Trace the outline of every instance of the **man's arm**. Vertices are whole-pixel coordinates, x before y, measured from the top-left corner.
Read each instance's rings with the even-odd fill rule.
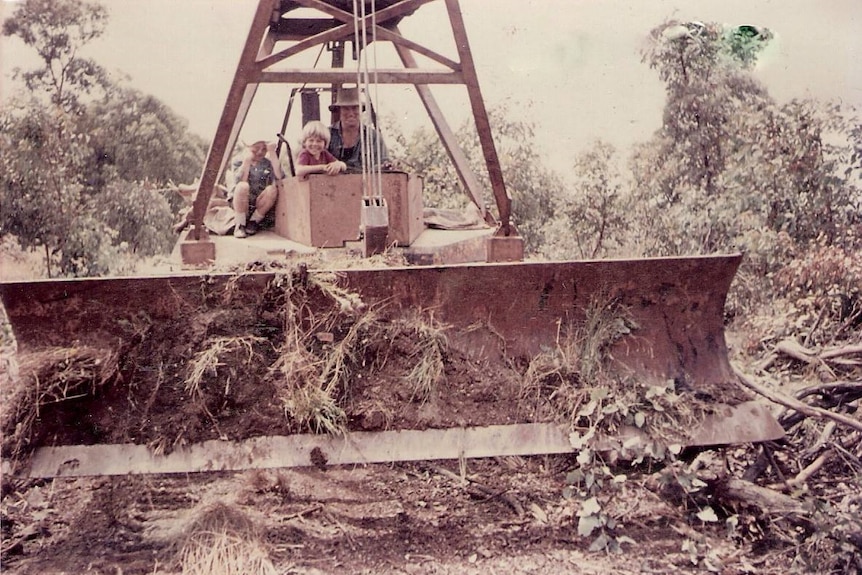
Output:
[[[276,180],[282,180],[286,177],[276,152],[276,142],[269,142],[267,145],[267,152],[266,156],[272,165],[274,174]]]
[[[242,163],[235,173],[235,179],[236,183],[243,182],[248,182],[249,171],[252,159],[250,154],[243,158]]]

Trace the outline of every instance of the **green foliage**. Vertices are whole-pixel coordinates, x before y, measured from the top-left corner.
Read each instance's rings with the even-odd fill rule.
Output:
[[[174,242],[171,230],[173,215],[169,200],[155,189],[172,181],[189,182],[199,175],[205,155],[204,141],[187,133],[187,124],[154,97],[112,83],[96,64],[77,56],[81,47],[102,34],[108,16],[101,5],[76,0],[26,0],[3,25],[3,34],[18,36],[39,54],[43,68],[22,74],[30,94],[6,102],[0,112],[0,155],[0,200],[4,208],[0,218],[0,233],[16,235],[23,248],[44,247],[48,275],[81,276],[128,272],[135,259],[169,252]],[[50,97],[47,103],[38,99],[46,90]]]
[[[591,147],[577,156],[572,175],[574,186],[570,189],[561,189],[559,195],[552,197],[554,217],[544,227],[545,241],[541,248],[542,254],[552,259],[595,258],[616,254],[623,244],[627,232],[625,184],[620,168],[616,163],[616,150],[606,142],[598,141]]]
[[[525,250],[529,253],[536,253],[547,241],[545,225],[554,215],[554,199],[563,196],[564,185],[560,177],[545,166],[536,143],[536,137],[533,124],[522,120],[510,120],[508,111],[504,106],[489,111],[489,119],[496,138],[498,153],[507,190],[512,199],[513,222],[525,239]],[[478,138],[474,142],[478,150]]]
[[[174,245],[174,237],[164,232],[171,228],[173,217],[168,201],[161,193],[150,185],[144,185],[133,182],[112,182],[103,189],[94,194],[91,200],[93,209],[103,224],[117,232],[117,237],[131,253],[142,257],[146,257],[169,252]]]
[[[80,56],[80,49],[103,34],[108,17],[105,8],[101,4],[80,0],[26,0],[17,7],[12,17],[3,22],[2,32],[4,36],[17,36],[28,46],[34,48],[43,64],[42,68],[24,72],[16,69],[16,74],[21,76],[26,86],[32,94],[49,93],[51,103],[68,111],[79,111],[81,106],[81,96],[107,84],[106,72],[94,61]]]
[[[806,328],[808,343],[823,345],[849,338],[862,327],[862,257],[858,251],[831,244],[821,238],[799,257],[794,259],[774,275],[775,294],[787,300],[786,321],[788,325]]]
[[[755,63],[759,54],[773,38],[772,32],[766,28],[747,25],[742,25],[725,30],[722,44],[727,54],[734,60],[740,63],[744,68],[751,68]]]
[[[395,126],[389,126],[387,130],[387,143],[390,149],[390,154],[396,166],[402,169],[411,171],[423,177],[423,192],[425,205],[429,207],[452,209],[462,209],[470,203],[469,197],[461,185],[454,167],[436,133],[424,128],[417,129],[408,137],[399,132]]]
[[[665,83],[667,96],[662,130],[655,141],[658,162],[642,167],[653,172],[639,176],[651,189],[651,193],[660,193],[672,202],[678,199],[680,191],[691,188],[707,195],[717,194],[717,181],[727,165],[728,141],[735,141],[734,120],[744,116],[746,111],[768,102],[768,96],[763,88],[743,72],[737,60],[726,56],[733,51],[726,44],[722,27],[716,24],[686,23],[670,21],[654,29],[651,34],[652,42],[644,53],[644,60],[654,69],[658,70],[660,79]]]
[[[512,221],[525,240],[526,252],[537,253],[546,242],[545,224],[553,217],[555,198],[562,196],[563,184],[561,178],[545,167],[537,150],[533,124],[522,120],[511,120],[506,107],[489,110],[489,117],[507,191],[512,199]],[[425,206],[457,209],[465,207],[469,201],[469,196],[460,183],[455,170],[436,134],[420,128],[408,138],[394,131],[391,148],[392,155],[397,164],[412,170],[423,177]],[[494,202],[481,147],[472,121],[467,121],[457,132],[456,137],[483,189],[487,191],[484,203]]]
[[[154,97],[129,88],[114,85],[103,100],[95,101],[81,121],[80,130],[90,135],[93,153],[88,168],[89,180],[93,186],[99,188],[104,182],[119,178],[125,181],[150,182],[162,185],[168,182],[191,182],[200,175],[207,148],[203,139],[188,133],[188,122],[179,117],[160,101]]]
[[[651,44],[643,56],[665,82],[667,95],[663,126],[651,140],[636,147],[630,163],[634,179],[631,201],[629,244],[637,255],[688,255],[742,250],[746,255],[730,304],[734,313],[745,313],[773,292],[770,283],[776,273],[806,250],[807,245],[819,237],[850,252],[860,249],[859,237],[850,232],[860,225],[862,194],[852,178],[859,169],[861,129],[851,110],[837,104],[795,100],[784,104],[776,103],[748,73],[771,36],[767,30],[748,27],[729,29],[713,24],[667,22],[653,30]]]

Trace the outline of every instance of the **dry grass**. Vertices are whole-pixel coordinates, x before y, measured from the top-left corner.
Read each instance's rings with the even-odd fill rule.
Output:
[[[251,363],[257,356],[254,349],[254,345],[267,342],[264,338],[249,336],[239,337],[217,337],[211,339],[205,344],[205,348],[197,353],[189,365],[189,373],[185,381],[185,390],[191,397],[199,400],[203,400],[203,389],[202,384],[206,376],[218,377],[218,367],[225,365],[221,360],[227,355],[238,351],[243,352],[247,355],[246,363]],[[224,378],[224,396],[230,392],[231,377],[228,373]]]
[[[265,575],[278,573],[271,561],[267,550],[257,529],[249,517],[236,507],[223,503],[216,503],[203,510],[187,528],[180,556],[183,575],[239,575],[256,574]]]
[[[374,307],[367,306],[358,295],[341,286],[337,273],[318,272],[306,276],[306,283],[282,280],[277,283],[284,292],[282,301],[285,341],[273,370],[282,384],[281,400],[287,416],[312,432],[338,434],[346,431],[347,417],[343,406],[357,402],[354,389],[360,377],[383,367],[394,342],[399,342],[399,350],[414,360],[412,371],[406,377],[413,400],[426,401],[434,392],[443,375],[447,343],[443,327],[421,313],[402,315],[392,321],[384,316],[384,304]]]
[[[432,316],[417,313],[411,316],[402,318],[393,325],[392,339],[400,338],[409,345],[408,357],[415,361],[415,365],[405,379],[411,390],[411,401],[418,401],[424,403],[433,397],[437,393],[438,385],[444,378],[445,358],[448,348],[448,340],[446,336],[444,327],[437,323]]]
[[[347,430],[347,418],[346,414],[330,391],[311,384],[299,386],[285,393],[282,398],[285,414],[298,422],[300,426],[318,434],[343,435]]]
[[[2,410],[3,456],[12,462],[20,462],[27,452],[36,432],[35,425],[43,409],[50,405],[91,396],[101,387],[119,376],[118,355],[114,350],[88,347],[74,348],[53,348],[19,357],[19,376],[17,385],[5,402]]]
[[[272,368],[282,383],[281,401],[287,416],[293,419],[302,427],[316,433],[343,434],[346,430],[347,416],[338,403],[338,397],[345,395],[349,389],[350,365],[363,357],[362,343],[368,341],[363,333],[377,322],[376,313],[366,309],[358,295],[341,287],[336,274],[325,273],[308,276],[306,284],[294,281],[289,276],[281,278],[276,283],[284,292],[283,308],[285,341],[280,350],[280,358]],[[351,325],[345,336],[336,343],[334,332],[344,325]],[[323,342],[319,334],[325,334],[333,340],[329,343]],[[310,299],[322,300],[323,305],[313,305]]]

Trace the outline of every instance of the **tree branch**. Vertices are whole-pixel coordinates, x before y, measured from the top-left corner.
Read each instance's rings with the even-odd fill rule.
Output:
[[[732,366],[734,371],[741,382],[745,386],[762,396],[777,404],[782,405],[810,417],[820,417],[830,419],[839,423],[850,427],[858,431],[862,431],[862,422],[842,414],[823,409],[806,404],[798,400],[774,390],[769,389],[756,382],[751,378],[742,373],[736,366]]]

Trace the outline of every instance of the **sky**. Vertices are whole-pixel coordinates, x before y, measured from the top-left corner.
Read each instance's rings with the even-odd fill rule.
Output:
[[[649,30],[670,18],[737,25],[767,26],[776,36],[754,72],[779,102],[804,97],[839,100],[862,110],[862,0],[460,0],[486,107],[506,106],[510,116],[534,123],[537,145],[551,167],[564,172],[579,151],[600,138],[624,150],[633,143],[647,139],[661,124],[663,88],[655,72],[640,60]],[[213,137],[248,29],[258,0],[101,0],[111,13],[107,32],[84,52],[115,74],[126,76],[129,84],[160,99],[188,121],[191,129],[208,140]],[[422,7],[400,24],[404,36],[454,58],[454,44],[442,0]],[[280,127],[290,87],[262,86],[241,134],[242,140],[271,139]],[[430,124],[412,87],[382,88],[376,98],[378,112],[396,122],[404,133]],[[15,38],[0,38],[0,101],[16,90],[9,73],[14,66],[32,67],[35,63],[27,48]],[[456,127],[469,117],[470,107],[464,87],[433,87],[433,91],[451,124]],[[375,55],[380,66],[387,65],[395,56],[382,45]],[[0,0],[3,19],[10,14],[16,0]],[[295,139],[299,131],[297,112],[287,134]]]

